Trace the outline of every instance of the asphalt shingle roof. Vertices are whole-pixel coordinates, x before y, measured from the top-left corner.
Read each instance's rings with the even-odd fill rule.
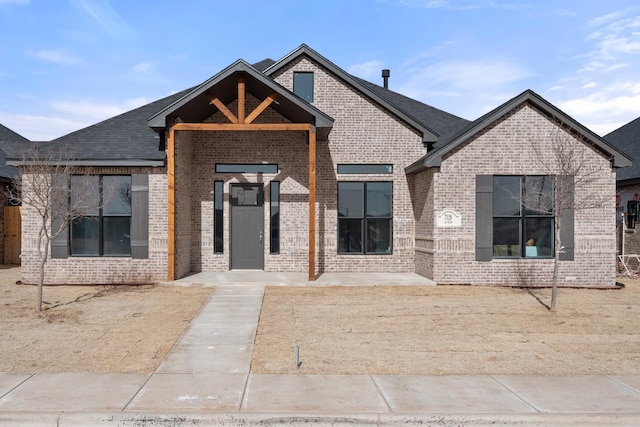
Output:
[[[439,141],[443,140],[463,127],[470,123],[469,121],[426,104],[393,91],[365,80],[357,78],[364,86],[397,107],[408,115],[439,134]]]
[[[6,151],[11,151],[13,147],[18,144],[29,142],[28,139],[1,124],[0,125],[0,181],[6,182],[11,180],[20,173],[16,167],[6,165]]]
[[[609,143],[632,158],[633,162],[632,166],[626,168],[618,169],[617,174],[617,179],[618,185],[626,185],[640,183],[640,117],[604,136],[604,139]]]
[[[190,88],[93,125],[56,139],[50,142],[63,144],[73,156],[85,160],[164,160],[165,152],[160,149],[160,136],[147,125],[147,121],[151,116],[179,99],[192,90]]]

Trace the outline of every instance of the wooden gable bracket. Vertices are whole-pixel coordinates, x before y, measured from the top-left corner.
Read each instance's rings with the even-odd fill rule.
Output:
[[[223,113],[232,124],[250,124],[267,108],[274,102],[275,102],[278,96],[277,92],[273,92],[265,99],[247,116],[245,116],[246,100],[246,94],[244,78],[244,74],[240,73],[238,76],[238,85],[237,90],[238,109],[237,116],[218,98],[210,93],[206,94],[211,104],[215,105],[219,111]]]
[[[209,99],[211,104],[215,105],[218,109],[220,111],[227,117],[232,124],[238,124],[238,119],[226,106],[223,102],[218,99],[220,98],[215,97],[212,95],[207,95]]]
[[[278,94],[275,91],[264,100],[246,117],[245,122],[246,124],[250,124],[268,107],[277,99]]]

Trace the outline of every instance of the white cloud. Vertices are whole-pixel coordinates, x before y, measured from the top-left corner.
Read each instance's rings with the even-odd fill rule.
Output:
[[[618,127],[640,116],[640,82],[612,83],[586,96],[581,92],[574,97],[557,102],[558,107],[598,134],[603,135],[612,131]]]
[[[379,77],[381,75],[381,71],[384,67],[384,62],[376,60],[372,60],[363,63],[351,65],[347,69],[349,73],[365,79],[371,79]]]
[[[137,64],[132,67],[132,70],[137,73],[145,73],[151,71],[153,68],[153,64],[150,62],[142,62]]]
[[[469,97],[481,93],[493,91],[498,92],[513,83],[531,76],[529,71],[517,65],[505,60],[498,60],[483,59],[474,61],[470,60],[448,61],[421,66],[414,66],[404,72],[408,79],[399,87],[399,91],[407,95],[424,99],[428,93],[449,93],[458,97]]]
[[[114,38],[125,39],[134,34],[134,32],[126,22],[110,5],[108,0],[73,0],[73,4],[74,4],[90,16],[108,33]]]
[[[143,97],[126,100],[118,104],[98,102],[91,100],[76,100],[54,101],[49,105],[53,113],[61,113],[67,116],[74,117],[86,123],[94,123],[117,115],[145,104],[149,102]]]
[[[82,62],[81,59],[75,56],[64,50],[42,50],[41,51],[33,52],[31,56],[38,58],[42,60],[59,64],[66,65],[72,65],[77,64]]]
[[[93,100],[63,100],[51,102],[46,110],[37,114],[19,114],[0,111],[0,122],[29,139],[39,141],[48,141],[107,119],[148,103],[147,98],[133,98],[117,103],[111,103],[97,102]]]
[[[575,62],[574,71],[570,70],[562,77],[548,83],[549,88],[544,91],[555,105],[587,127],[600,135],[604,135],[640,116],[640,82],[637,77],[637,70],[640,66],[640,17],[637,9],[617,10],[595,18],[585,23],[582,29],[585,33],[584,42],[587,47],[585,52],[572,58]]]
[[[19,114],[0,111],[0,123],[2,123],[14,131],[27,138],[34,141],[47,141],[71,132],[86,126],[86,123],[65,117],[45,115],[27,114]]]

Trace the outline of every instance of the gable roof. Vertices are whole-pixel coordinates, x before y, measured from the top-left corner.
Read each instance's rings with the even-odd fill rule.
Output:
[[[30,141],[21,135],[1,124],[0,125],[0,141],[26,142]]]
[[[634,160],[634,164],[630,167],[622,169],[617,171],[617,181],[618,185],[628,185],[640,183],[640,117],[604,136],[605,140],[618,149],[628,154]]]
[[[181,97],[191,89],[177,93],[153,102],[48,142],[40,143],[42,147],[55,147],[73,155],[72,162],[80,165],[95,166],[164,166],[165,154],[160,137],[157,133],[147,126],[148,117]],[[13,165],[18,165],[22,164],[22,159],[14,155],[8,162]]]
[[[589,139],[596,147],[612,156],[612,167],[626,167],[631,165],[631,159],[625,154],[609,144],[605,140],[588,129],[531,90],[527,90],[472,122],[445,140],[441,141],[436,147],[422,158],[405,169],[407,173],[416,173],[431,167],[440,167],[444,157],[454,149],[523,103],[530,103],[550,117],[555,117]]]
[[[401,95],[355,77],[351,75],[305,44],[303,44],[296,49],[264,70],[265,75],[271,76],[300,56],[306,56],[322,66],[373,100],[388,111],[408,124],[422,134],[424,144],[432,144],[438,141],[443,134],[450,133],[457,122],[464,120],[440,110],[425,105],[414,100],[410,103],[408,98]],[[451,116],[444,121],[449,125],[441,126],[441,119],[446,116]],[[421,116],[420,120],[414,116],[417,112]],[[440,132],[434,128],[440,127]]]
[[[29,142],[28,139],[1,124],[0,125],[0,182],[9,182],[20,174],[19,170],[13,166],[7,165],[6,160],[7,152],[13,152],[13,146],[20,144]]]
[[[156,129],[163,129],[172,123],[174,118],[180,117],[188,122],[200,122],[218,111],[207,96],[208,92],[215,88],[215,96],[221,100],[223,104],[228,104],[237,98],[237,81],[233,76],[240,72],[244,74],[245,78],[246,91],[251,93],[259,99],[264,99],[274,92],[279,93],[278,101],[269,106],[295,123],[310,123],[316,126],[317,135],[319,140],[326,140],[333,125],[333,119],[312,105],[304,101],[285,88],[266,76],[243,60],[238,60],[182,97],[155,114],[148,121],[149,126]]]

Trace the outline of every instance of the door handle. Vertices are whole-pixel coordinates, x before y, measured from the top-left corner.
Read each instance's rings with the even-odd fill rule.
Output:
[[[261,230],[259,233],[259,240],[261,244],[263,241],[263,233]]]

